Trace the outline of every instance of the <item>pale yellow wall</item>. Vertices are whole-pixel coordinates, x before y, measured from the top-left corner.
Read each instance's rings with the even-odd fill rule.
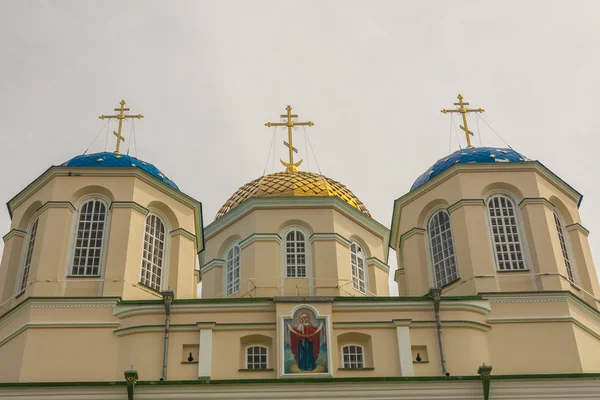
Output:
[[[211,379],[243,379],[276,378],[280,376],[281,318],[291,315],[296,307],[313,307],[319,315],[329,317],[331,329],[327,338],[331,356],[331,376],[338,377],[400,376],[399,350],[394,320],[409,321],[410,347],[417,347],[428,362],[413,363],[415,376],[440,376],[441,366],[434,313],[431,301],[409,302],[337,301],[311,303],[285,302],[194,303],[174,304],[172,310],[167,379],[197,379],[198,363],[186,363],[184,349],[199,354],[200,330],[211,325],[213,338],[211,366]],[[0,381],[105,381],[122,380],[124,370],[134,367],[142,380],[157,380],[161,377],[165,318],[163,305],[157,301],[148,313],[118,317],[125,308],[142,312],[148,305],[125,305],[114,307],[110,301],[103,303],[56,299],[64,303],[38,300],[27,308],[0,319],[0,356],[12,362],[0,364]],[[515,296],[492,297],[488,300],[441,301],[442,334],[448,370],[453,376],[472,375],[483,362],[494,367],[495,374],[599,372],[598,357],[600,326],[597,312],[565,294]],[[353,371],[341,370],[339,347],[352,341],[338,342],[339,336],[349,334],[367,337],[372,369]],[[267,343],[269,350],[269,371],[240,371],[244,366],[243,352],[246,345]]]
[[[194,241],[180,232],[173,236],[168,232],[179,228],[183,229],[196,236],[195,215],[192,207],[136,177],[126,176],[90,176],[83,173],[76,176],[54,176],[44,185],[17,204],[13,204],[13,218],[10,227],[27,230],[34,217],[39,219],[29,278],[30,285],[24,295],[15,300],[19,302],[30,296],[120,296],[124,298],[153,299],[161,295],[139,285],[143,241],[146,215],[144,211],[135,209],[132,202],[153,212],[157,211],[163,218],[167,226],[168,251],[165,260],[169,273],[169,280],[164,287],[174,289],[177,298],[196,298],[196,282],[194,276],[196,261],[196,250]],[[99,277],[70,277],[78,210],[73,211],[73,207],[79,207],[83,199],[90,196],[98,196],[107,202],[108,211],[103,240],[105,249],[104,266]],[[23,238],[12,237],[5,249],[0,271],[4,278],[0,296],[2,304],[13,295],[23,250]],[[111,207],[113,201],[117,202],[119,206]]]
[[[577,198],[557,183],[551,181],[532,167],[504,170],[494,164],[494,170],[485,167],[460,170],[415,195],[408,194],[401,206],[397,234],[398,240],[395,244],[399,267],[404,268],[405,274],[399,286],[399,291],[408,295],[420,295],[426,293],[431,284],[427,221],[433,210],[450,207],[451,225],[454,241],[460,281],[444,288],[444,293],[451,295],[464,295],[500,291],[570,290],[575,294],[586,298],[587,302],[597,307],[597,300],[600,293],[586,237],[581,233],[567,235],[571,243],[571,257],[577,262],[575,267],[580,275],[580,283],[587,295],[569,283],[554,221],[554,206],[560,212],[566,226],[580,221],[577,205]],[[492,191],[504,191],[514,197],[520,225],[525,261],[529,271],[496,271],[494,251],[485,201]],[[416,229],[418,233],[411,235],[406,233]]]
[[[227,258],[225,253],[231,244],[237,241],[251,240],[252,235],[269,235],[245,245],[242,250],[241,267],[241,284],[240,291],[231,297],[248,296],[259,297],[284,295],[289,296],[303,296],[316,295],[329,296],[340,295],[365,296],[352,287],[349,241],[355,240],[363,247],[368,256],[381,260],[385,259],[386,244],[383,237],[369,230],[358,222],[351,219],[333,208],[255,209],[206,238],[206,250],[202,260],[206,263]],[[282,278],[286,274],[282,267],[285,228],[298,225],[306,232],[307,256],[310,262],[307,278],[298,279]],[[368,295],[388,295],[387,272],[375,266],[366,266],[367,279],[373,281],[368,283]],[[213,268],[202,273],[203,279],[202,297],[215,297],[224,290],[214,287],[222,277],[216,277],[223,272]],[[330,234],[325,238],[319,234]],[[339,240],[331,237],[337,235]]]

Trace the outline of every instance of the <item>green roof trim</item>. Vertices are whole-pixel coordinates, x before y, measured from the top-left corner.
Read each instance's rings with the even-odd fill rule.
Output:
[[[478,375],[471,376],[434,376],[390,377],[322,378],[291,378],[269,379],[246,379],[212,380],[203,379],[193,380],[139,381],[135,385],[148,386],[173,386],[196,385],[259,384],[312,383],[331,383],[354,382],[358,383],[371,382],[419,382],[442,381],[478,381],[482,378]],[[126,381],[120,381],[112,382],[108,381],[88,382],[12,382],[0,383],[0,388],[15,387],[79,387],[126,386]],[[532,374],[510,375],[494,375],[492,380],[523,380],[554,379],[600,379],[600,373],[565,373],[563,374]]]

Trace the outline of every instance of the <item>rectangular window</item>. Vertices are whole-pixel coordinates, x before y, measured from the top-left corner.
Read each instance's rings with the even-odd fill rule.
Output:
[[[246,356],[246,365],[247,369],[268,369],[267,356],[267,348],[263,346],[251,346],[247,347]]]
[[[342,348],[343,364],[343,368],[356,369],[360,369],[364,368],[364,362],[363,347],[358,345],[349,345]]]

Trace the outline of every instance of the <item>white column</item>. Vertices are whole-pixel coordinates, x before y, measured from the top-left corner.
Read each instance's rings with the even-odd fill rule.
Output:
[[[198,360],[199,358],[198,369],[198,377],[200,378],[211,377],[212,351],[212,339],[214,324],[213,323],[209,324],[198,324],[200,328],[199,349],[199,353]]]
[[[414,376],[414,371],[413,367],[411,345],[409,327],[411,320],[393,320],[396,327],[398,346],[400,368],[401,376]]]

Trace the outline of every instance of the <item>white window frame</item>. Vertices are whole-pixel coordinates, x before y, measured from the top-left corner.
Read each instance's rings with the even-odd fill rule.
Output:
[[[352,284],[353,288],[361,293],[366,294],[368,290],[367,268],[366,261],[367,257],[365,257],[366,251],[365,246],[355,240],[352,240],[350,246],[350,264]],[[358,252],[353,251],[353,247],[356,247],[360,249],[362,253],[362,256],[359,256]],[[363,278],[361,281],[360,274],[360,269],[361,271],[359,260],[362,260],[362,268]],[[354,257],[357,260],[354,263]],[[362,282],[362,290],[360,286]]]
[[[525,235],[525,232],[522,221],[521,210],[516,199],[511,193],[503,191],[494,191],[489,193],[485,197],[485,211],[487,215],[487,222],[489,226],[490,237],[496,269],[497,272],[513,272],[530,271],[529,264],[530,266],[528,255]],[[518,238],[518,242],[514,242],[520,246],[521,260],[516,261],[522,261],[523,265],[523,269],[518,268],[514,268],[502,269],[499,268],[499,264],[498,253],[496,247],[496,242],[494,238],[493,226],[489,206],[489,202],[493,199],[498,197],[503,197],[510,201],[514,211],[515,226],[517,230]],[[514,262],[511,257],[510,263]],[[509,254],[511,249],[507,249]],[[504,232],[504,236],[508,233]],[[503,262],[507,262],[504,259]]]
[[[66,277],[78,277],[99,278],[103,277],[109,238],[111,214],[110,207],[110,201],[103,196],[96,194],[92,194],[83,197],[77,202],[76,209],[73,216],[69,252],[67,260]],[[73,274],[74,263],[74,259],[77,248],[77,237],[79,230],[79,225],[81,216],[81,212],[84,205],[91,201],[97,201],[102,203],[105,208],[105,214],[104,225],[102,235],[102,240],[100,248],[100,257],[97,274]]]
[[[436,207],[428,215],[426,219],[425,230],[428,250],[427,253],[430,275],[430,282],[433,287],[443,287],[451,284],[461,279],[460,276],[456,251],[456,247],[454,239],[454,235],[452,229],[451,216],[446,207]],[[452,246],[452,255],[454,259],[454,265],[456,276],[454,280],[449,280],[441,285],[436,278],[436,267],[432,243],[432,238],[430,230],[430,225],[434,217],[440,213],[444,213],[448,216],[450,237]],[[442,260],[444,264],[443,268],[446,269],[445,265],[446,257]],[[442,245],[442,252],[444,249]]]
[[[365,361],[366,355],[364,346],[359,344],[349,343],[351,344],[344,344],[341,348],[341,362],[342,368],[349,369],[365,369]],[[347,365],[345,359],[345,350],[347,347],[350,351],[350,346],[353,346],[360,349],[360,353],[348,353],[349,356],[355,355],[358,357],[359,354],[362,359],[360,367],[357,361],[348,361]],[[353,362],[357,366],[352,366]]]
[[[142,256],[140,261],[139,274],[139,283],[144,286],[156,291],[161,292],[168,288],[169,268],[170,231],[170,226],[167,218],[161,213],[155,210],[151,210],[144,219],[142,245]],[[144,263],[144,248],[146,240],[146,229],[147,221],[152,216],[158,218],[162,223],[165,231],[163,245],[163,255],[161,269],[160,287],[158,289],[152,286],[142,282]]]
[[[231,296],[240,291],[241,283],[241,262],[242,250],[240,245],[240,241],[234,241],[226,250],[224,256],[223,281],[223,293],[225,293],[225,297]],[[239,252],[238,256],[238,263],[237,268],[238,272],[237,283],[237,289],[232,291],[230,294],[229,290],[229,281],[228,277],[229,259],[229,253],[234,250],[233,261],[234,265],[233,266],[235,274],[235,248],[237,248]],[[231,286],[235,286],[235,275],[234,280]]]
[[[20,261],[19,264],[19,268],[15,285],[15,296],[18,296],[25,292],[28,286],[27,282],[29,274],[31,270],[31,264],[33,256],[33,252],[35,249],[35,245],[37,233],[39,226],[39,214],[35,214],[30,221],[27,228],[27,233],[24,238]],[[35,235],[33,235],[33,229],[35,226]],[[26,261],[29,257],[29,263]],[[30,253],[31,248],[31,255]]]
[[[309,235],[307,231],[303,228],[298,226],[290,226],[283,232],[282,241],[282,245],[283,263],[282,262],[283,275],[282,276],[286,279],[310,279],[311,272],[310,271],[311,264],[310,261],[311,254],[310,247]],[[288,276],[288,267],[287,258],[288,254],[287,247],[288,242],[287,237],[292,231],[296,232],[300,232],[304,237],[304,251],[305,263],[304,261],[305,272],[304,276],[298,277],[298,267],[297,262],[295,268],[295,276]],[[298,240],[294,239],[294,243],[298,243]],[[296,251],[294,254],[298,254]]]
[[[262,370],[269,369],[269,347],[261,344],[252,344],[245,347],[244,355],[245,359],[245,368],[249,370]],[[264,368],[253,368],[257,364],[256,362],[252,362],[253,367],[251,369],[248,359],[249,356],[248,351],[251,348],[260,348],[265,350],[265,361]],[[258,364],[261,366],[262,361],[259,361]],[[263,354],[258,354],[259,358]],[[256,356],[254,353],[252,356]]]
[[[573,285],[579,285],[579,278],[571,245],[569,238],[565,229],[564,219],[558,209],[554,208],[553,210],[554,220],[560,247],[561,247],[561,252],[567,273],[567,278]],[[560,231],[559,228],[559,223],[560,225]]]

